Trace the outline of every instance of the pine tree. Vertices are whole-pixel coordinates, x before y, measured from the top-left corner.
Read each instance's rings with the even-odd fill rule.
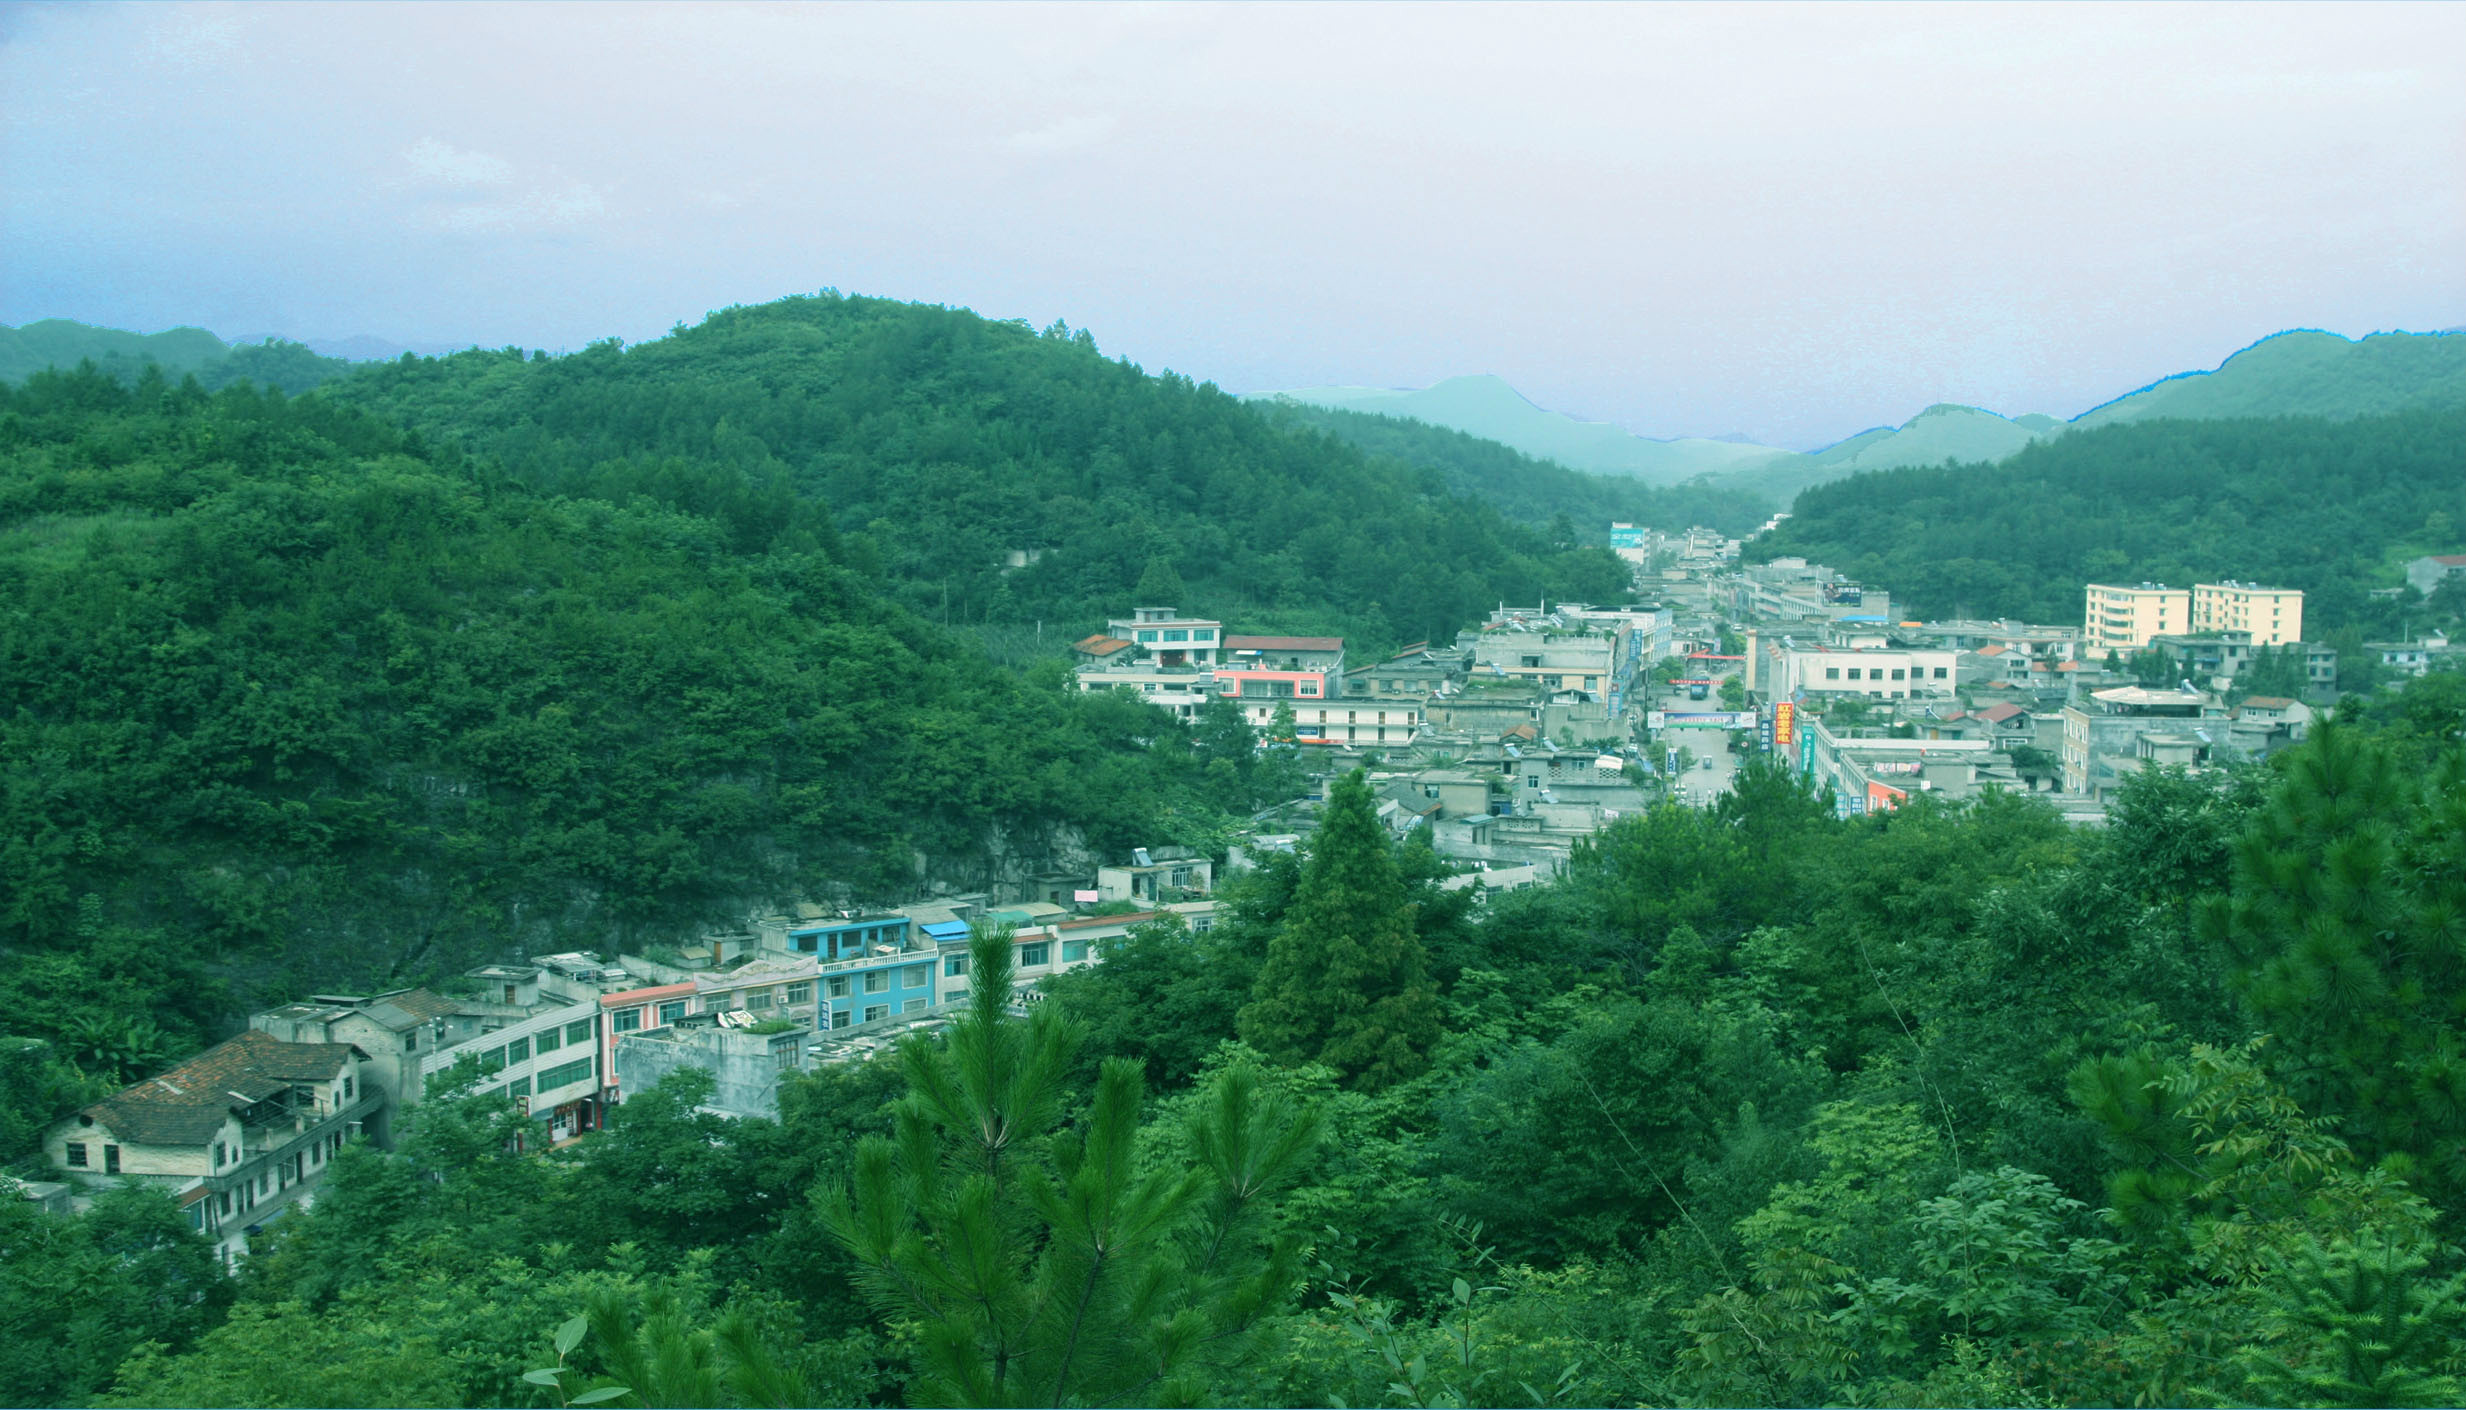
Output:
[[[1013,941],[1007,928],[979,933],[972,945],[970,1007],[942,1039],[913,1035],[898,1052],[909,1090],[897,1111],[896,1138],[866,1137],[855,1153],[853,1186],[816,1194],[825,1223],[858,1261],[868,1296],[888,1318],[916,1323],[920,1337],[910,1403],[956,1405],[1183,1404],[1211,1397],[1211,1375],[1249,1348],[1254,1330],[1296,1284],[1301,1246],[1296,1236],[1273,1232],[1272,1204],[1316,1146],[1317,1115],[1261,1091],[1255,1069],[1226,1067],[1201,1095],[1183,1138],[1188,1162],[1142,1158],[1140,1063],[1107,1059],[1084,1117],[1062,1130],[1068,1074],[1083,1030],[1049,1002],[1013,1018]]]
[[[1293,902],[1271,944],[1251,1002],[1239,1017],[1244,1039],[1282,1062],[1322,1062],[1374,1089],[1421,1072],[1439,1025],[1438,997],[1393,852],[1378,823],[1365,774],[1359,769],[1334,783]]]
[[[2203,934],[2224,950],[2235,989],[2258,1020],[2288,1042],[2288,1076],[2307,1109],[2341,1114],[2345,1134],[2367,1160],[2402,1152],[2422,1161],[2423,1190],[2444,1206],[2466,1183],[2466,978],[2466,759],[2452,748],[2427,775],[2412,774],[2384,742],[2330,720],[2290,757],[2284,781],[2235,847],[2231,893],[2206,899],[2197,913]]]
[[[1178,607],[1183,601],[1186,589],[1171,559],[1159,556],[1150,558],[1135,588],[1135,606]]]

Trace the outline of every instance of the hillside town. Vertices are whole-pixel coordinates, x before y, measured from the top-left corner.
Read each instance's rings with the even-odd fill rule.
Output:
[[[52,1178],[16,1182],[24,1198],[63,1212],[120,1183],[164,1189],[233,1270],[269,1225],[310,1203],[334,1155],[355,1138],[390,1146],[402,1115],[444,1093],[500,1094],[517,1105],[539,1149],[586,1139],[619,1104],[683,1067],[711,1074],[707,1112],[775,1119],[788,1075],[883,1052],[906,1033],[944,1024],[969,995],[969,943],[979,929],[1008,928],[1016,948],[1015,1003],[1035,1003],[1043,979],[1094,963],[1137,926],[1210,929],[1222,878],[1305,844],[1331,778],[1362,769],[1393,837],[1421,834],[1457,870],[1442,885],[1482,897],[1546,883],[1580,840],[1655,804],[1716,805],[1748,760],[1765,754],[1830,796],[1841,817],[2002,791],[2039,796],[2071,823],[2095,826],[2122,780],[2147,767],[2209,768],[2290,748],[2336,697],[2337,653],[2304,636],[2304,593],[2245,582],[2088,584],[2080,623],[1905,619],[1886,589],[1797,558],[1742,565],[1741,542],[1701,528],[1670,534],[1615,523],[1611,547],[1634,568],[1638,602],[1504,604],[1454,637],[1353,660],[1343,638],[1259,634],[1167,604],[1142,605],[1070,647],[1077,690],[1126,692],[1190,725],[1229,703],[1263,749],[1289,753],[1308,791],[1255,816],[1219,859],[1167,844],[1006,889],[865,908],[820,898],[640,952],[511,956],[443,983],[379,993],[315,993],[252,1015],[246,1032],[56,1122],[41,1144]],[[2439,637],[2369,646],[2391,672],[2417,676],[2459,653]],[[2417,559],[2406,571],[2421,592],[2466,572],[2463,555]],[[2265,664],[2286,693],[2247,688]]]

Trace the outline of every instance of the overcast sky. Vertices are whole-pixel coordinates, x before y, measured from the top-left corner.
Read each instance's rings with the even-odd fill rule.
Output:
[[[1418,387],[1456,373],[1496,372],[1545,406],[1661,435],[1735,433],[1806,448],[1947,400],[2064,416],[2287,327],[2429,330],[2466,323],[2466,6],[1220,6],[280,5],[0,7],[0,323],[64,316],[113,326],[570,348],[610,335],[641,341],[716,308],[830,286],[1091,328],[1106,351],[1245,391],[1325,383]]]

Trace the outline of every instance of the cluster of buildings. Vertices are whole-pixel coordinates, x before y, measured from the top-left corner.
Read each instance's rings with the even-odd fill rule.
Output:
[[[95,1188],[132,1183],[164,1189],[232,1267],[267,1225],[311,1201],[332,1157],[355,1136],[390,1145],[397,1117],[448,1081],[507,1097],[526,1118],[523,1143],[554,1147],[602,1126],[610,1108],[684,1066],[710,1072],[715,1084],[707,1109],[729,1116],[777,1116],[779,1084],[794,1072],[875,1052],[915,1026],[941,1024],[969,995],[970,940],[977,925],[1013,927],[1015,1003],[1033,1002],[1040,979],[1097,962],[1102,944],[1145,922],[1169,918],[1196,932],[1214,925],[1213,862],[1183,849],[1154,848],[1090,876],[1044,877],[1068,902],[960,897],[871,912],[806,905],[754,919],[746,929],[612,960],[578,952],[476,967],[453,982],[368,995],[324,994],[261,1011],[242,1034],[64,1118],[45,1131],[41,1152],[58,1179],[31,1183],[28,1196],[73,1209]]]
[[[2133,771],[2158,764],[2205,765],[2272,752],[2302,740],[2312,720],[2312,704],[2296,696],[2242,695],[2237,683],[2263,649],[2299,655],[2304,695],[2318,701],[2334,692],[2338,661],[2333,648],[2303,641],[2303,593],[2228,579],[2183,589],[2157,584],[2088,586],[2082,625],[1900,620],[1888,593],[1802,559],[1786,558],[1712,576],[1705,595],[1745,642],[1741,679],[1753,708],[1734,722],[1763,748],[1793,756],[1801,772],[1830,789],[1842,814],[1894,808],[1922,791],[1956,799],[1994,788],[2040,793],[2078,821],[2099,820],[2107,798]],[[2160,687],[2106,663],[2129,658],[2145,673],[2152,651],[2163,657],[2169,681]]]

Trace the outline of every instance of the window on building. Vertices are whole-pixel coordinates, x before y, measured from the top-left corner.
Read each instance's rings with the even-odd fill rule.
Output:
[[[404,1043],[405,1051],[418,1051],[418,1031],[414,1029],[405,1034]]]
[[[831,998],[844,998],[850,995],[850,981],[849,976],[831,976],[828,981],[828,993]]]
[[[1088,956],[1089,942],[1082,940],[1071,940],[1062,942],[1062,958],[1065,963],[1072,963],[1085,960]]]
[[[1854,681],[1862,680],[1862,668],[1849,668],[1847,672],[1847,679]]]
[[[799,1006],[813,1002],[814,995],[813,984],[809,981],[802,981],[785,986],[782,999],[783,1004],[789,1006]]]
[[[887,969],[867,971],[864,976],[864,991],[869,994],[886,992],[890,986],[890,974]]]
[[[905,999],[902,1004],[902,1012],[910,1014],[924,1012],[930,1005],[930,999],[922,997]]]
[[[509,1041],[505,1050],[505,1059],[508,1066],[528,1061],[530,1055],[530,1042],[528,1036]]]
[[[1050,947],[1047,943],[1022,944],[1019,949],[1019,964],[1023,967],[1041,966],[1049,963]]]
[[[863,1021],[868,1023],[883,1020],[889,1016],[890,1010],[888,1004],[867,1006],[864,1010]]]
[[[1825,678],[1829,680],[1839,680],[1841,676],[1840,668],[1836,667],[1828,667],[1825,671]]]
[[[68,1167],[78,1169],[88,1168],[88,1145],[83,1142],[68,1142],[64,1149],[64,1157]]]
[[[662,1002],[658,1008],[658,1021],[661,1026],[673,1026],[686,1015],[688,1004],[686,1000],[673,1000]]]
[[[115,1144],[105,1143],[104,1148],[104,1173],[117,1174],[121,1169],[121,1148]]]
[[[543,1093],[585,1080],[593,1074],[593,1060],[588,1057],[553,1067],[539,1073],[536,1078],[538,1090]]]
[[[969,960],[967,956],[953,955],[943,958],[943,972],[946,977],[965,977],[968,972]]]
[[[226,1154],[227,1148],[224,1142],[216,1141],[212,1147],[212,1168],[218,1169],[226,1163]]]
[[[926,988],[930,986],[932,978],[932,968],[930,964],[909,966],[901,973],[900,984],[906,988]]]
[[[501,1070],[506,1065],[506,1053],[504,1047],[497,1047],[481,1053],[478,1059],[479,1065],[484,1072],[493,1072]]]
[[[641,1026],[642,1018],[642,1009],[638,1007],[615,1010],[612,1021],[612,1030],[620,1033],[638,1030]]]
[[[536,1033],[534,1041],[538,1052],[543,1054],[558,1049],[563,1043],[561,1028],[551,1027]]]
[[[765,988],[746,992],[744,999],[744,1007],[748,1010],[767,1010],[773,1005],[774,991]]]
[[[566,1025],[564,1034],[566,1042],[570,1044],[588,1042],[593,1037],[593,1026],[591,1020],[583,1019],[571,1022]]]
[[[962,1002],[968,997],[968,990],[963,987],[946,991],[941,1000],[946,1003],[955,1003]]]
[[[1947,668],[1941,666],[1933,668],[1933,679],[1941,680],[1947,678],[1948,672]]]
[[[1891,671],[1890,680],[1899,681],[1906,679],[1906,674],[1904,668],[1893,668]]]

